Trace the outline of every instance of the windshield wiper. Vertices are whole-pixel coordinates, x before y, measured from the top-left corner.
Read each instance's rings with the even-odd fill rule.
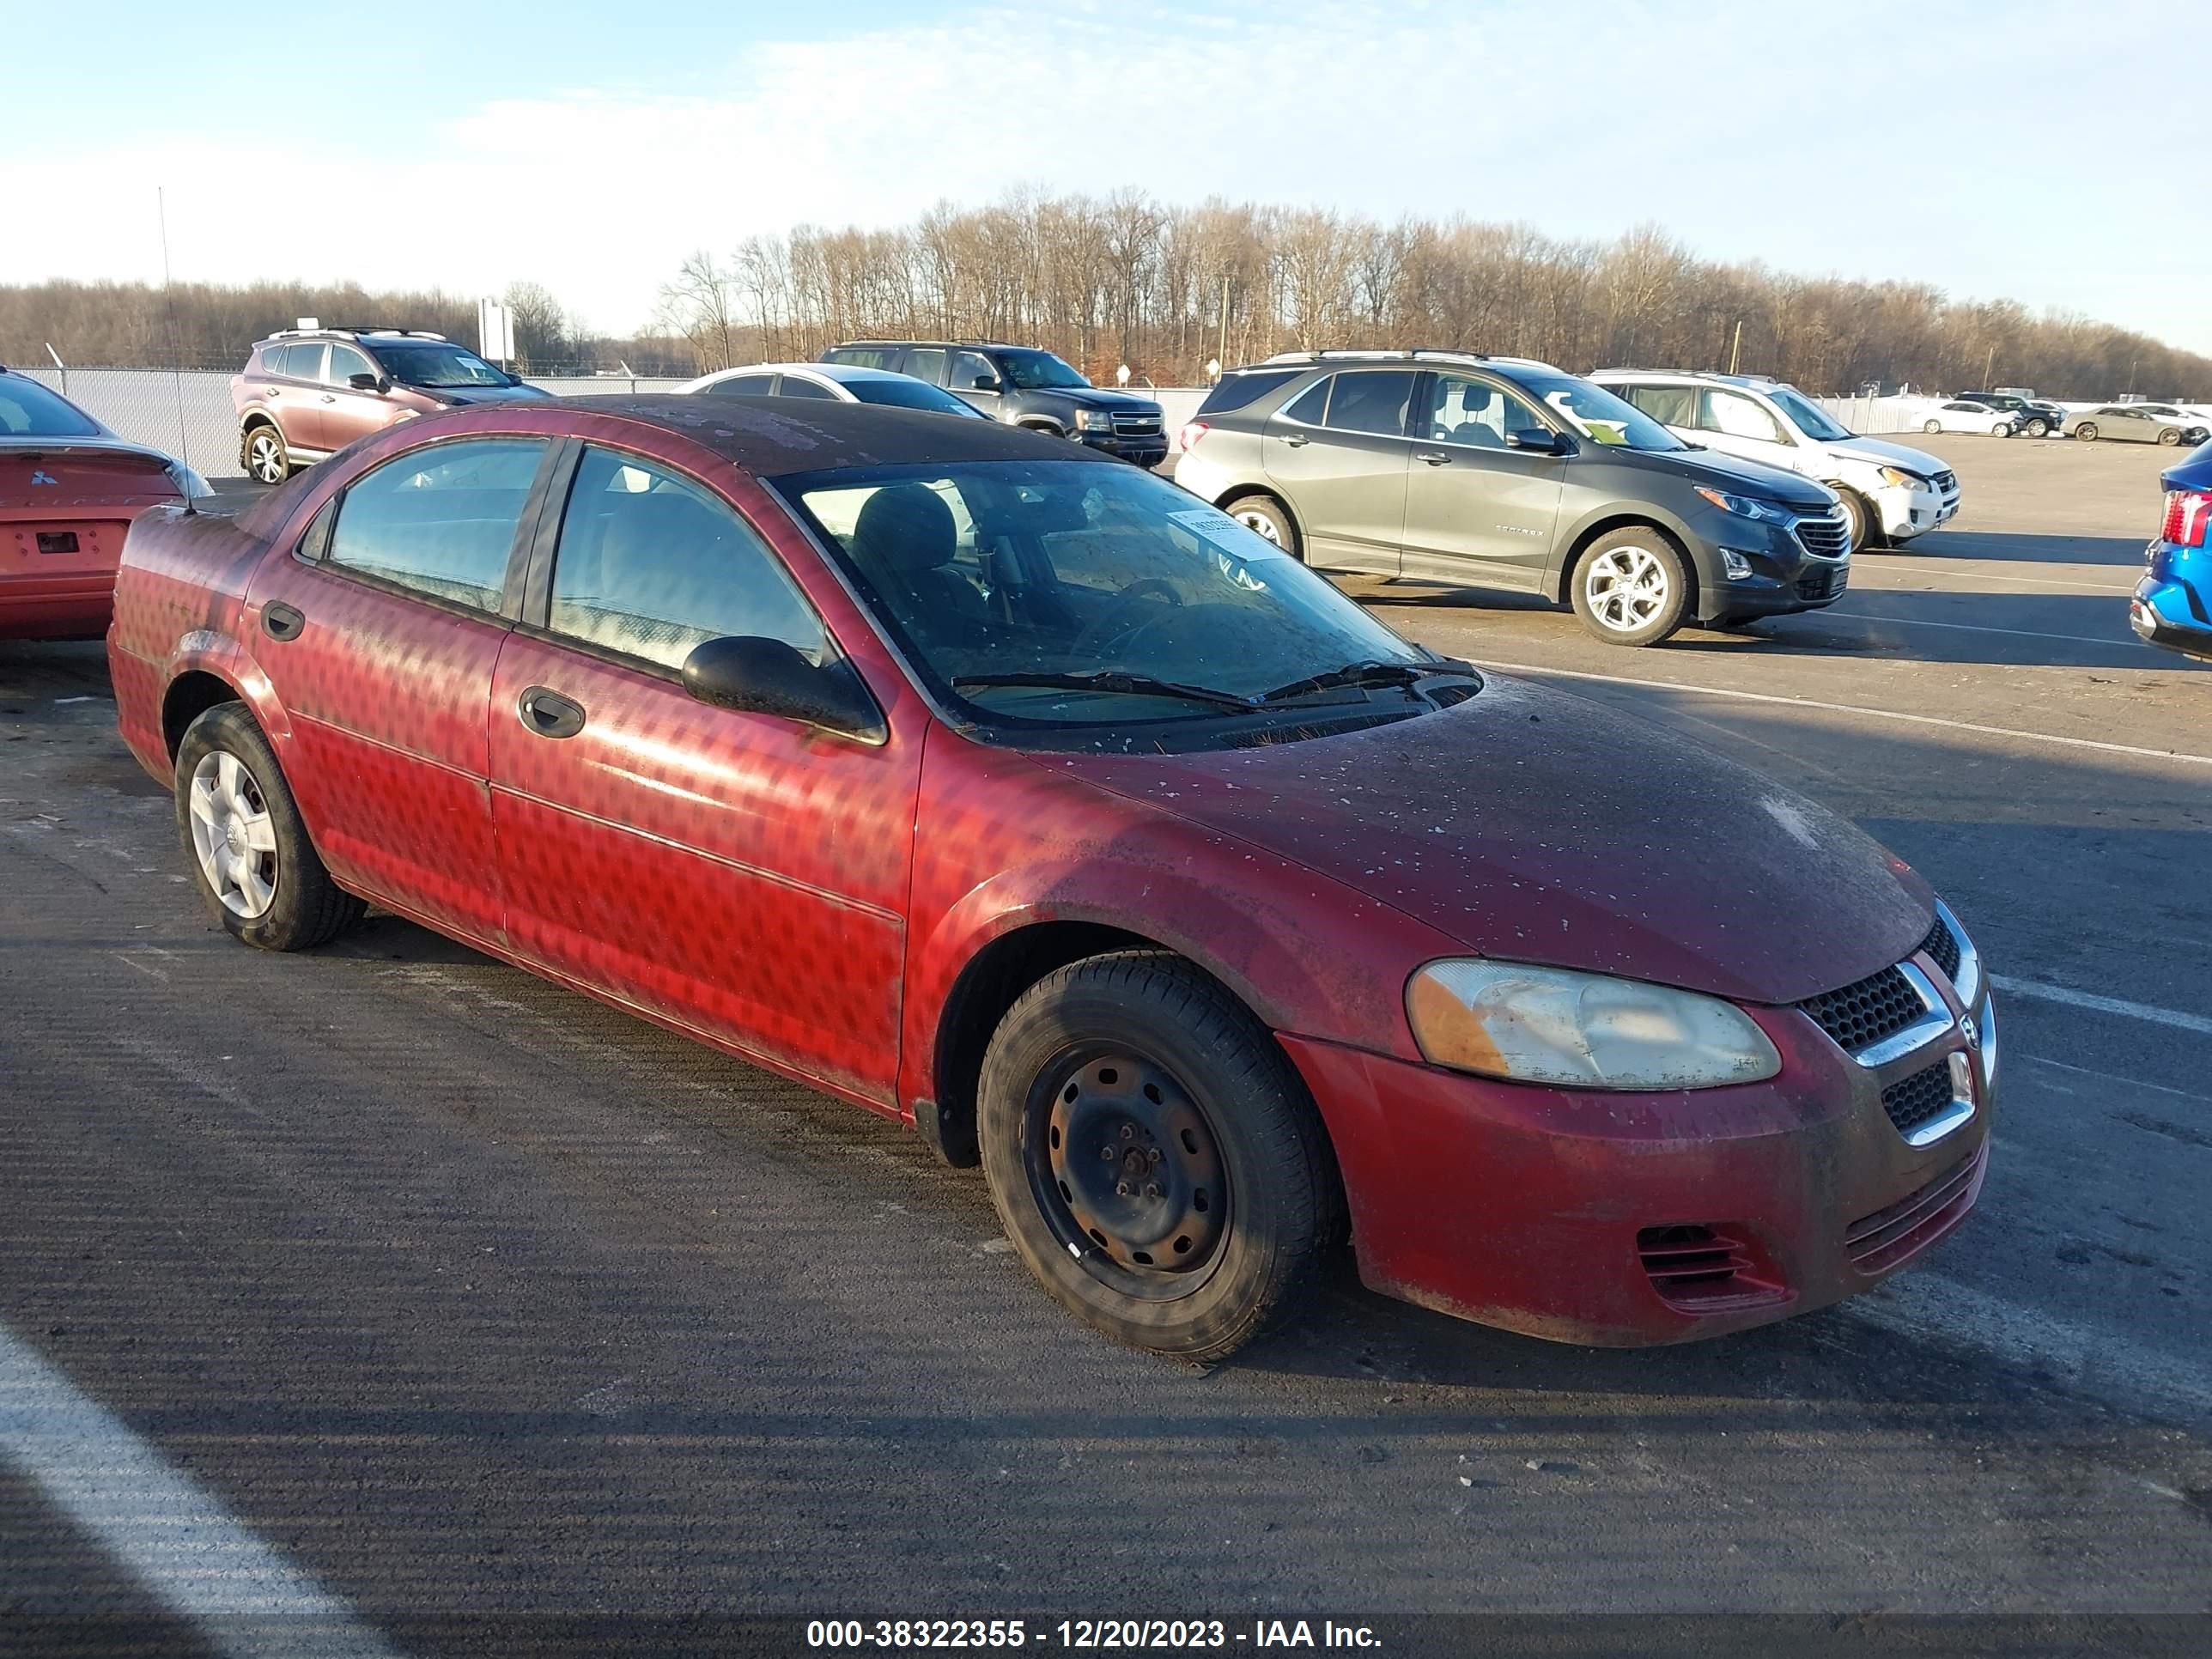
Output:
[[[1080,673],[1038,672],[957,676],[951,682],[957,690],[975,687],[1037,687],[1171,697],[1250,713],[1259,702],[1231,692],[1114,670]]]
[[[1440,658],[1419,663],[1365,660],[1288,683],[1264,692],[1255,701],[1261,704],[1270,704],[1321,690],[1349,687],[1364,688],[1412,685],[1421,679],[1436,674],[1474,675],[1473,665],[1455,659]]]

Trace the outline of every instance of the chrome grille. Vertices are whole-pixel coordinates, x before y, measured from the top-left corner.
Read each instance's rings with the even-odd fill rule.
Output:
[[[1163,418],[1158,416],[1139,413],[1123,413],[1116,411],[1112,417],[1114,429],[1119,436],[1146,436],[1161,434],[1164,431]]]
[[[1848,552],[1850,536],[1848,526],[1839,509],[1824,516],[1800,518],[1793,526],[1798,540],[1808,553],[1823,559],[1842,558]]]
[[[1954,491],[1958,486],[1954,472],[1945,471],[1935,475],[1932,481],[1938,491],[1946,494]]]

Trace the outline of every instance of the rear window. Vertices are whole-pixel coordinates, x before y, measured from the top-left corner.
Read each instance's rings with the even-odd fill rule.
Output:
[[[15,375],[0,376],[0,433],[59,437],[100,436],[100,428],[75,406],[36,381]]]
[[[1211,391],[1198,410],[1198,415],[1243,408],[1264,394],[1285,385],[1307,371],[1302,368],[1236,373],[1224,376]]]

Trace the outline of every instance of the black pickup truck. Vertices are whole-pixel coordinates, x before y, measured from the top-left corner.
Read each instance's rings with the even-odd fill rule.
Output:
[[[1095,387],[1077,370],[1049,351],[993,343],[864,340],[844,343],[823,353],[823,362],[901,372],[945,389],[994,419],[1074,440],[1149,468],[1164,461],[1169,450],[1162,407],[1156,402],[1120,392]]]
[[[1954,394],[1954,400],[1979,402],[1993,409],[2008,410],[2014,416],[2015,432],[2035,439],[2061,431],[2065,416],[2064,408],[2055,403],[2026,398],[2017,394],[1986,392],[1963,392]]]

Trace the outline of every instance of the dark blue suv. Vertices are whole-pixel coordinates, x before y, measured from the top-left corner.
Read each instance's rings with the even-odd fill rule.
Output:
[[[2129,619],[2136,634],[2148,642],[2212,661],[2212,444],[2207,444],[2162,475],[2166,507],[2159,536],[2148,547],[2148,568],[2130,601]]]

